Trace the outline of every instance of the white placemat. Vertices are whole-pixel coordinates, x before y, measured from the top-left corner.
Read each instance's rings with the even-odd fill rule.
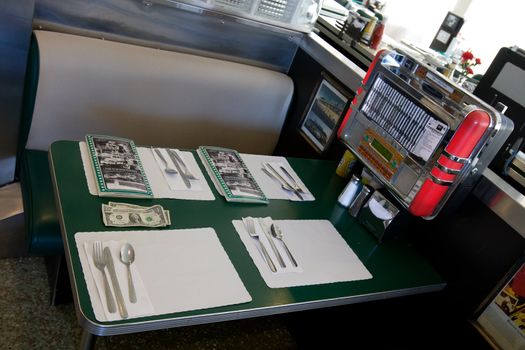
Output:
[[[105,320],[102,302],[92,275],[83,242],[99,240],[104,242],[115,241],[126,241],[133,245],[136,255],[135,266],[140,272],[140,276],[154,311],[153,315],[194,310],[243,303],[251,301],[250,296],[212,228],[201,228],[197,229],[171,230],[87,232],[75,233],[75,239],[90,298],[96,318],[101,321]],[[118,260],[114,265],[121,264]]]
[[[197,178],[197,180],[191,180],[192,188],[187,190],[185,186],[181,186],[176,190],[172,190],[163,174],[163,170],[159,166],[151,149],[144,147],[137,147],[138,153],[155,198],[165,198],[191,200],[214,200],[215,198],[211,190],[192,153],[190,152],[178,152],[183,159],[188,168]],[[91,168],[89,154],[86,143],[82,141],[79,145],[83,164],[89,191],[91,195],[96,195],[96,185],[94,176]]]
[[[279,167],[281,165],[291,174],[304,192],[302,195],[304,201],[313,201],[315,198],[308,189],[284,157],[248,154],[240,154],[243,160],[251,173],[268,199],[287,199],[293,201],[302,201],[293,192],[283,190],[280,183],[263,172],[263,163],[267,162],[272,164],[276,170],[280,172]],[[281,175],[288,181],[284,174]]]
[[[330,222],[326,220],[276,220],[273,222],[280,227],[283,233],[285,242],[299,265],[301,272],[281,273],[272,273],[259,249],[257,240],[249,236],[241,220],[234,220],[232,223],[267,285],[271,288],[277,288],[310,285],[349,281],[363,280],[373,278],[370,273]]]

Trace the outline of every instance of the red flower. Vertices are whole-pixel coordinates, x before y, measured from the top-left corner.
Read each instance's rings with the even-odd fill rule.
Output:
[[[469,67],[466,68],[467,74],[473,74],[474,73],[472,69]]]
[[[476,65],[477,65],[481,64],[481,60],[478,58],[476,58],[475,63],[476,61]]]
[[[464,61],[466,61],[474,58],[474,56],[471,51],[467,51],[463,53],[462,56],[461,56]]]

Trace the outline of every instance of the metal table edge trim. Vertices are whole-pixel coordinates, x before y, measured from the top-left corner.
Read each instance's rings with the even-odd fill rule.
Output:
[[[106,336],[124,334],[162,329],[196,325],[250,318],[281,314],[289,312],[304,311],[324,307],[338,306],[362,302],[381,300],[386,296],[390,297],[398,297],[407,296],[415,294],[435,292],[442,290],[446,285],[446,283],[441,283],[429,286],[404,289],[386,292],[382,292],[350,297],[342,297],[324,300],[281,305],[277,306],[263,307],[240,311],[232,311],[191,316],[170,318],[160,321],[144,321],[122,324],[114,324],[104,325],[98,324],[89,320],[85,317],[81,324],[85,331],[98,336]]]

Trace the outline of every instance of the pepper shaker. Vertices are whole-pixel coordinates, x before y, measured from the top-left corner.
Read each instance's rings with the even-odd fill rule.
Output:
[[[351,216],[355,218],[358,214],[360,210],[368,198],[371,192],[371,188],[368,186],[364,185],[361,190],[357,195],[350,205],[348,211]]]

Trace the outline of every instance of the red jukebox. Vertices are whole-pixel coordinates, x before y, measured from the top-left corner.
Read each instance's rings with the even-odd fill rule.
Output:
[[[485,103],[452,83],[424,63],[417,60],[400,51],[379,51],[367,74],[338,132],[338,136],[379,179],[393,196],[413,215],[431,219],[437,215],[454,192],[459,191],[462,186],[480,175],[490,162],[513,129],[512,122]]]

